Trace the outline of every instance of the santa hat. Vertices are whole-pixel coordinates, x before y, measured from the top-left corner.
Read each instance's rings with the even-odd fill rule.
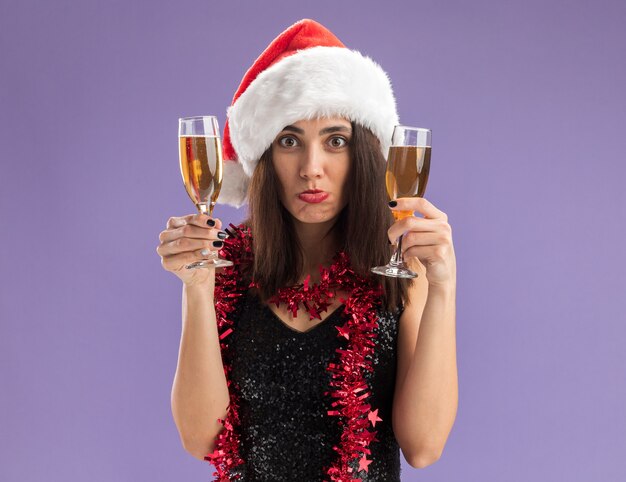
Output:
[[[313,20],[305,19],[294,24],[274,39],[245,74],[228,110],[223,139],[224,169],[222,186],[219,197],[220,202],[238,207],[246,202],[247,186],[258,161],[284,127],[300,120],[339,116],[355,122],[371,130],[380,141],[382,152],[386,155],[390,144],[394,125],[398,124],[395,99],[388,76],[376,62],[354,50],[350,50],[326,28]]]

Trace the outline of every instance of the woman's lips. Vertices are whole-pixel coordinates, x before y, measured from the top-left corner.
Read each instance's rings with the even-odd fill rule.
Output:
[[[330,195],[326,192],[321,192],[313,193],[305,192],[298,195],[299,199],[305,202],[312,203],[319,203],[325,200]]]

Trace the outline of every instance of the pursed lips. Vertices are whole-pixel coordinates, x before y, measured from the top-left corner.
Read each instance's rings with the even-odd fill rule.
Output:
[[[315,189],[317,190],[310,190],[302,192],[298,195],[299,199],[305,202],[310,203],[319,203],[325,200],[330,195],[327,192]]]

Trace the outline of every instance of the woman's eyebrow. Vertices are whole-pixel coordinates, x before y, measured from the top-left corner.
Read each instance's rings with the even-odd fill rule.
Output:
[[[319,131],[319,135],[322,135],[330,133],[339,132],[344,132],[351,133],[351,129],[350,127],[342,126],[332,126],[323,129]]]
[[[300,128],[296,127],[292,125],[288,125],[281,130],[284,131],[289,131],[301,134],[304,134],[304,130]]]
[[[319,131],[319,135],[322,135],[330,133],[339,132],[344,132],[351,133],[351,128],[344,126],[329,126]],[[306,132],[302,129],[292,125],[288,125],[283,128],[282,131],[287,131],[294,132],[299,134],[303,134]]]

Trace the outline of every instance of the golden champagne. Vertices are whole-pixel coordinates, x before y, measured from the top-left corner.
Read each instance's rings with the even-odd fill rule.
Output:
[[[195,136],[179,136],[180,158],[180,167],[183,180],[188,195],[197,206],[201,203],[209,203],[211,215],[221,188],[223,168],[221,141],[219,137],[199,135]]]
[[[396,199],[402,197],[423,197],[424,195],[429,174],[431,154],[431,147],[401,146],[391,146],[389,152],[389,157],[387,162],[386,179],[386,188],[390,199]],[[412,215],[413,211],[398,211],[392,210],[395,219],[398,220]]]

